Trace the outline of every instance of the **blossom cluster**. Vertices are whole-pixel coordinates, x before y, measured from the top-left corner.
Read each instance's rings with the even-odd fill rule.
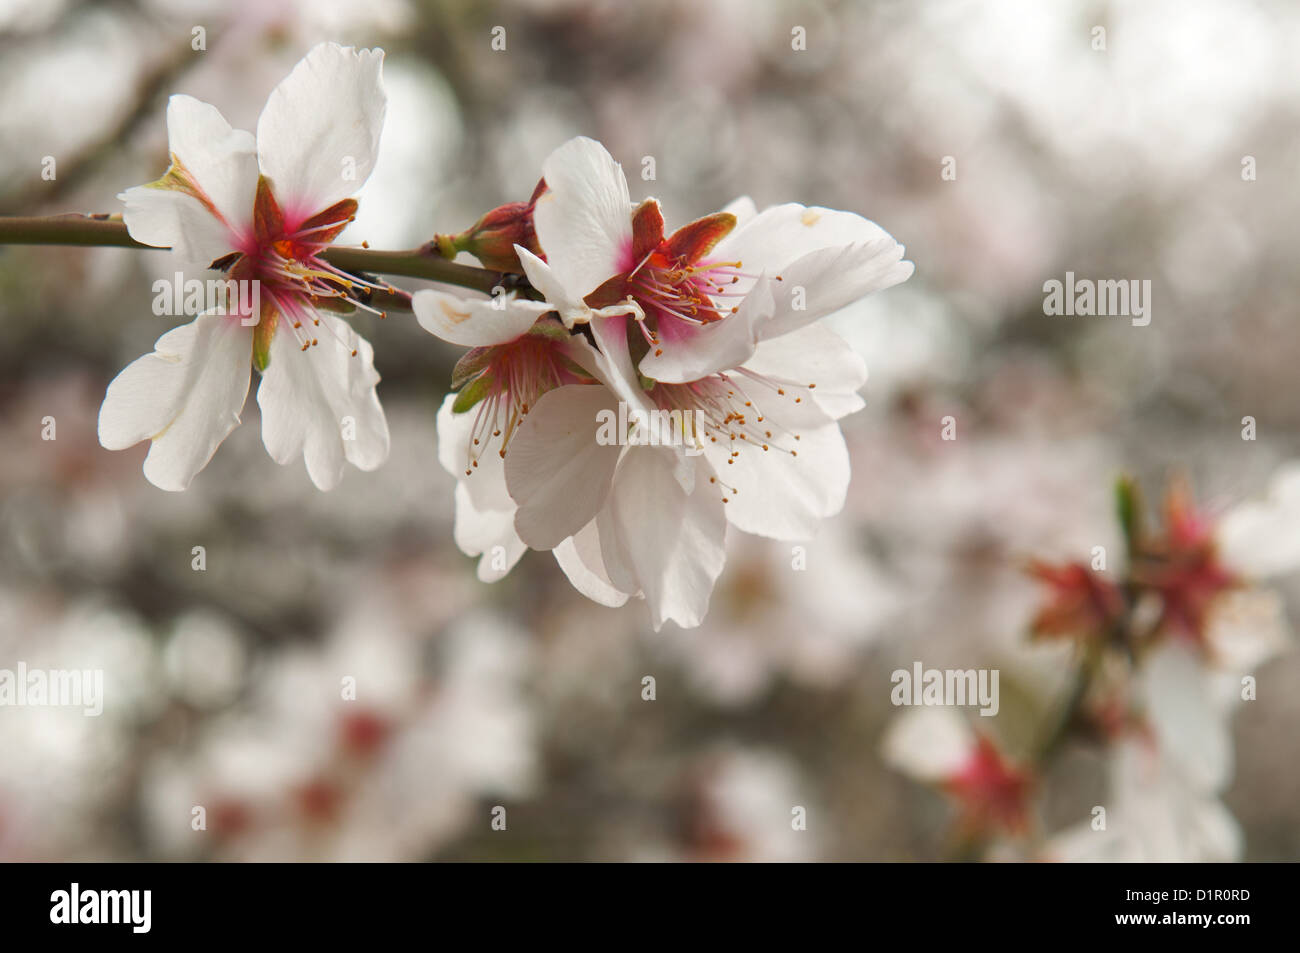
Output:
[[[478,298],[425,288],[411,302],[422,328],[467,349],[438,418],[441,461],[457,477],[455,541],[469,555],[480,555],[480,579],[500,579],[529,548],[551,551],[577,591],[606,606],[644,598],[654,624],[699,625],[724,564],[726,527],[781,540],[805,540],[844,505],[850,465],[838,420],[863,406],[864,362],[846,342],[818,320],[912,275],[901,246],[879,226],[853,213],[787,203],[760,211],[748,197],[669,232],[658,200],[632,201],[622,169],[598,142],[576,137],[551,153],[531,200],[495,208],[462,235],[440,235],[430,244],[445,256],[464,251],[516,279]],[[373,168],[384,110],[380,52],[321,45],[273,92],[254,135],[230,128],[215,107],[174,96],[167,111],[172,164],[161,180],[124,192],[125,222],[136,241],[170,248],[181,263],[260,283],[259,310],[210,311],[159,338],[154,352],[132,363],[111,384],[100,417],[100,441],[112,450],[152,440],[144,474],[162,489],[184,489],[238,422],[254,365],[259,370],[263,441],[278,463],[304,456],[310,477],[321,490],[336,486],[347,462],[368,471],[385,461],[389,440],[371,348],[338,314],[365,308],[380,284],[334,267],[323,254],[356,214],[354,192]],[[660,420],[670,421],[666,439],[657,439]]]
[[[467,553],[481,554],[480,578],[500,578],[528,548],[551,551],[576,589],[611,607],[644,597],[655,629],[670,620],[686,628],[700,624],[724,562],[726,526],[774,539],[805,540],[844,505],[850,464],[837,420],[861,407],[866,368],[856,352],[817,320],[860,298],[904,280],[913,272],[901,246],[877,225],[852,213],[785,203],[760,212],[748,197],[669,232],[657,200],[632,201],[622,169],[598,142],[578,137],[557,148],[543,164],[543,186],[518,216],[518,236],[534,239],[544,258],[519,242],[512,245],[521,270],[542,301],[511,293],[471,301],[439,291],[419,291],[412,302],[422,326],[443,339],[469,348],[440,414],[440,457],[458,478],[456,540]],[[648,439],[645,430],[670,420],[675,440]],[[615,439],[598,439],[598,425],[616,420],[625,428]],[[509,230],[488,253],[501,260]]]

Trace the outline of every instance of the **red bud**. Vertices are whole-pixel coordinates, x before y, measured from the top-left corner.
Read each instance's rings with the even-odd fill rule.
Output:
[[[457,235],[438,235],[436,239],[439,250],[444,257],[453,258],[457,252],[464,251],[476,256],[484,268],[504,272],[523,273],[523,268],[514,249],[515,244],[523,247],[539,257],[544,257],[535,233],[533,214],[536,199],[545,189],[544,182],[540,182],[530,201],[505,204],[486,213],[472,227]]]

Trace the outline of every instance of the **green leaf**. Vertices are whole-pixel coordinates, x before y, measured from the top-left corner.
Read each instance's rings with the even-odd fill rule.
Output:
[[[486,397],[489,389],[487,380],[480,376],[459,392],[453,404],[452,409],[454,413],[463,413],[469,410]]]

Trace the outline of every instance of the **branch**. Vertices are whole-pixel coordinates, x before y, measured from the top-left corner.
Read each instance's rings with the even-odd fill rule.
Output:
[[[347,247],[330,247],[322,256],[334,266],[351,273],[364,272],[426,279],[491,294],[496,286],[514,287],[518,281],[515,276],[452,262],[440,256],[435,243],[431,242],[414,249],[399,251],[386,251]],[[0,245],[53,245],[122,247],[158,250],[155,246],[144,245],[131,238],[121,216],[68,214],[42,217],[0,217]]]

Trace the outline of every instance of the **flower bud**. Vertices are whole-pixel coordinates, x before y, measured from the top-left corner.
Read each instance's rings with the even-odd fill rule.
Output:
[[[463,250],[478,258],[483,267],[500,272],[523,273],[523,268],[514,249],[516,244],[543,258],[534,229],[533,212],[536,200],[546,189],[545,183],[542,179],[528,202],[507,203],[486,213],[473,226],[458,235],[437,235],[435,239],[440,254],[450,259]]]

